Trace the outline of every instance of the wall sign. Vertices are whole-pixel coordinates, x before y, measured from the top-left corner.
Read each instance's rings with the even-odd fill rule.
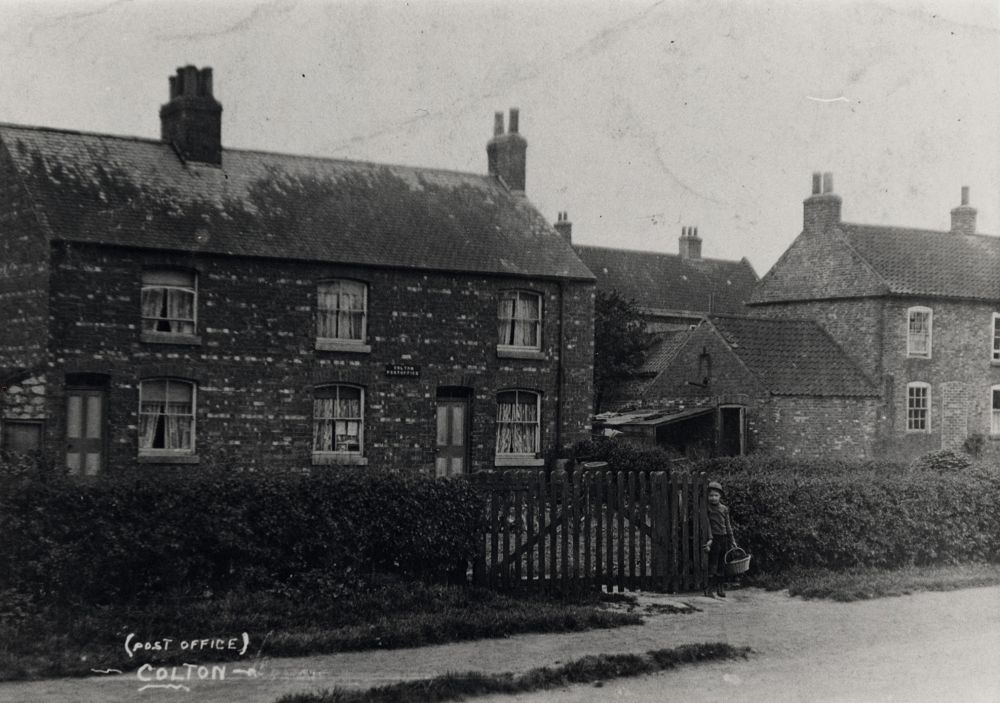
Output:
[[[387,364],[385,367],[386,376],[393,377],[410,377],[415,378],[420,377],[420,368],[418,365],[406,364]]]

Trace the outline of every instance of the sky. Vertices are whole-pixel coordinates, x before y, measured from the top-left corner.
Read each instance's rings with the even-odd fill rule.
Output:
[[[1000,5],[996,0],[774,1],[625,2],[488,0],[459,2],[348,1],[201,2],[120,0],[109,2],[0,0],[0,122],[159,138],[159,106],[167,100],[168,78],[182,64],[213,67],[215,94],[223,105],[223,146],[485,173],[494,112],[520,109],[520,131],[528,141],[526,195],[550,221],[567,210],[575,243],[675,253],[682,226],[698,226],[706,258],[747,259],[762,276],[802,229],[802,201],[810,192],[812,171],[832,171],[846,221],[946,230],[963,185],[969,185],[981,232],[1000,234]]]

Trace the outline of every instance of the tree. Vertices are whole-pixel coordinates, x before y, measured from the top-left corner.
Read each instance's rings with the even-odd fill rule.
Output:
[[[608,293],[599,290],[596,294],[594,326],[594,371],[595,411],[600,412],[612,389],[629,379],[641,367],[645,350],[648,345],[649,336],[645,331],[645,322],[635,301],[624,297],[616,289]]]

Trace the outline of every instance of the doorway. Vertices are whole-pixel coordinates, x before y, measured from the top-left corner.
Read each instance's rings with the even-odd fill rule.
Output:
[[[436,409],[436,448],[435,473],[437,477],[453,476],[468,472],[469,420],[469,410],[471,395],[471,389],[459,387],[440,387],[437,394]]]
[[[724,406],[719,408],[719,456],[740,456],[746,454],[745,408],[741,406]]]
[[[103,471],[105,462],[105,430],[106,394],[104,389],[94,387],[84,388],[76,387],[66,389],[66,466],[70,475],[95,476]]]

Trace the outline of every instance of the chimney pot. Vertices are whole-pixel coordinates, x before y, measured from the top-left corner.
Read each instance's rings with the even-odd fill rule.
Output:
[[[815,171],[812,175],[812,194],[817,195],[821,193],[821,173]]]
[[[823,175],[823,194],[833,194],[833,174],[830,172],[825,172]]]
[[[977,209],[969,205],[969,187],[964,185],[961,189],[961,204],[951,210],[951,232],[957,234],[964,234],[971,235],[976,233],[976,227]]]
[[[221,136],[221,104],[214,99],[212,92],[212,69],[207,67],[200,70],[193,65],[176,68],[176,75],[169,78],[170,100],[160,108],[161,130],[161,140],[172,145],[183,160],[221,166],[222,157]]]
[[[679,253],[681,258],[685,260],[701,259],[701,247],[702,241],[698,236],[697,226],[687,226],[682,228],[682,235],[679,242]]]
[[[814,172],[812,178],[812,193],[804,202],[804,223],[803,228],[805,232],[816,233],[822,233],[831,227],[839,224],[841,216],[841,198],[833,192],[833,178],[830,172]]]
[[[525,189],[526,171],[526,159],[527,141],[517,132],[519,113],[516,108],[510,108],[509,133],[503,134],[503,113],[495,113],[494,136],[487,142],[488,174],[497,179],[513,192],[523,194]]]
[[[554,227],[567,242],[567,243],[572,244],[572,224],[568,218],[568,212],[562,211],[557,214],[557,221]]]

